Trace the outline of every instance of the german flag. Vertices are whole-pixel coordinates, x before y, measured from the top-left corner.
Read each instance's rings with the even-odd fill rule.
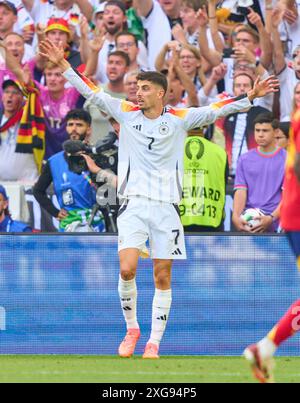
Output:
[[[32,82],[31,86],[26,86],[25,90],[27,99],[23,111],[20,123],[20,126],[17,138],[16,152],[23,153],[33,153],[35,161],[40,173],[45,152],[45,128],[44,115],[39,96],[39,92]]]

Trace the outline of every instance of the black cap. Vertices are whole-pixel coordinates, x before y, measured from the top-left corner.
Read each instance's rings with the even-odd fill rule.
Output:
[[[105,5],[105,8],[109,6],[115,6],[119,7],[124,14],[125,16],[126,14],[126,7],[124,3],[120,0],[112,0],[108,1]]]
[[[19,84],[15,81],[11,79],[7,79],[9,80],[5,80],[2,84],[2,90],[4,90],[8,87],[10,86],[14,86],[16,88],[21,92],[22,92],[22,89]]]
[[[17,15],[17,9],[13,3],[9,1],[5,0],[0,0],[0,6],[3,5],[10,10],[16,15]]]

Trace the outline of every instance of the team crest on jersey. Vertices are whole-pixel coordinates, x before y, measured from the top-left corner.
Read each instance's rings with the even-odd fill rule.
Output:
[[[166,135],[168,134],[170,130],[168,124],[166,122],[162,122],[159,128],[159,133],[162,135]]]

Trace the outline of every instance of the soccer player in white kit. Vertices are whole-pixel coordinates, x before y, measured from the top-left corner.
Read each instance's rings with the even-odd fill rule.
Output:
[[[219,118],[251,107],[251,103],[254,99],[276,91],[279,82],[272,76],[263,81],[257,79],[252,90],[243,96],[225,100],[207,107],[184,109],[176,109],[163,105],[168,86],[166,78],[158,72],[142,72],[138,77],[137,105],[111,97],[78,72],[72,69],[64,57],[63,51],[47,40],[41,44],[41,54],[62,69],[64,77],[84,96],[120,123],[118,179],[118,195],[123,201],[119,211],[118,222],[118,247],[120,263],[120,273],[118,289],[122,308],[127,327],[127,333],[119,348],[119,356],[124,357],[132,357],[140,332],[136,311],[137,300],[136,273],[140,252],[145,249],[145,242],[149,239],[151,256],[153,263],[155,291],[152,308],[152,326],[149,340],[146,345],[143,358],[159,358],[158,352],[160,342],[164,333],[170,310],[172,298],[171,293],[171,271],[173,259],[186,259],[183,227],[180,220],[177,206],[181,199],[181,188],[183,172],[183,154],[185,137],[188,130],[210,124]]]

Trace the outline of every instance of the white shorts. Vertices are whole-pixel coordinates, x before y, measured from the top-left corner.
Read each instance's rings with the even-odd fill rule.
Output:
[[[118,251],[129,248],[136,248],[142,251],[145,249],[145,243],[149,238],[150,250],[150,257],[153,259],[186,259],[186,253],[184,237],[184,231],[181,222],[177,205],[148,199],[140,197],[136,197],[126,201],[120,208],[117,221],[118,229]]]

